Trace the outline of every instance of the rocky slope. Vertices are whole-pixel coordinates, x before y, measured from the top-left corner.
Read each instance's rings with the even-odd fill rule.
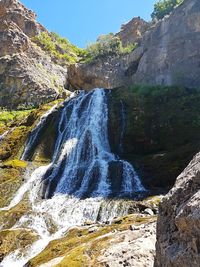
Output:
[[[64,68],[52,62],[51,58],[39,47],[31,41],[32,37],[39,34],[44,31],[47,32],[45,28],[37,23],[35,19],[36,17],[34,13],[26,8],[16,0],[2,0],[0,3],[0,106],[5,107],[14,108],[22,106],[33,106],[56,99],[61,94],[64,89],[67,72]]]
[[[143,33],[141,42],[139,41],[138,46],[131,54],[123,56],[119,56],[119,58],[106,58],[97,60],[89,64],[81,64],[73,66],[69,69],[69,83],[75,88],[83,88],[90,89],[96,87],[112,88],[127,84],[169,85],[183,85],[190,88],[200,86],[199,69],[199,57],[200,53],[199,48],[200,24],[199,16],[200,12],[200,4],[198,0],[185,0],[182,4],[173,11],[171,15],[163,19]]]
[[[199,216],[200,212],[199,206],[200,196],[199,185],[200,187],[200,154],[197,154],[193,159],[188,166],[177,179],[175,186],[163,200],[160,206],[157,229],[157,238],[155,267],[177,267],[181,266],[186,267],[196,267],[200,266],[200,258],[199,254],[200,242],[200,220]]]

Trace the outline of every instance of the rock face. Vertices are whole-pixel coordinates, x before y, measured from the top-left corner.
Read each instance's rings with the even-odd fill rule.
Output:
[[[0,106],[15,108],[23,105],[28,106],[34,106],[55,99],[64,89],[66,77],[66,70],[60,66],[52,63],[51,58],[44,53],[38,46],[31,42],[31,38],[42,31],[46,31],[42,26],[35,21],[35,14],[26,8],[16,0],[2,0],[0,3]]]
[[[74,89],[80,89],[84,88],[85,90],[89,90],[95,88],[101,88],[110,89],[130,84],[130,75],[136,71],[138,67],[139,62],[141,58],[143,49],[139,47],[135,51],[134,53],[128,54],[123,56],[113,57],[109,57],[105,59],[107,60],[98,59],[90,63],[86,64],[76,64],[69,66],[68,73],[68,82],[70,86]]]
[[[15,23],[27,36],[32,37],[38,34],[42,31],[46,31],[46,29],[40,24],[36,22],[36,17],[35,13],[30,10],[26,9],[18,0],[2,0],[0,3],[0,13],[1,21],[11,21]]]
[[[155,241],[156,223],[152,223],[144,225],[138,227],[132,226],[133,231],[129,230],[119,233],[110,240],[110,246],[102,252],[102,255],[98,259],[100,266],[114,267],[123,266],[146,267],[153,267],[155,250]]]
[[[200,154],[197,154],[189,165],[177,179],[175,186],[164,199],[160,206],[160,213],[158,217],[156,254],[155,267],[196,267],[200,266],[200,256],[199,251],[200,245],[200,209],[199,205],[200,199]]]
[[[148,23],[139,17],[135,17],[137,18],[133,18],[132,20],[125,24],[121,26],[120,32],[115,35],[118,36],[122,42],[122,45],[125,47],[138,41],[147,30],[149,26],[149,23]]]
[[[91,64],[81,65],[71,68],[69,72],[69,81],[76,89],[83,87],[87,89],[97,87],[112,88],[120,86],[123,84],[137,84],[160,85],[183,85],[190,88],[200,86],[199,65],[199,61],[200,51],[199,47],[200,37],[200,2],[197,0],[185,0],[184,3],[175,9],[170,16],[165,18],[150,28],[143,34],[138,46],[130,55],[122,56],[118,59],[105,59],[95,61]],[[77,79],[74,85],[73,79]]]
[[[199,90],[193,89],[186,89],[178,87],[145,87],[140,87],[133,87],[114,89],[109,92],[109,112],[110,116],[109,123],[109,135],[112,151],[133,164],[140,174],[146,187],[154,188],[172,188],[177,177],[188,164],[196,153],[200,150],[199,134],[200,128],[198,121],[200,114],[199,108],[200,102],[200,94]]]

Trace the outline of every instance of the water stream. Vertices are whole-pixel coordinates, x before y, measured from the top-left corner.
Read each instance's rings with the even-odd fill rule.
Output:
[[[132,199],[145,190],[136,172],[131,164],[126,161],[119,159],[119,157],[111,152],[108,135],[108,101],[106,92],[102,89],[97,89],[88,93],[84,92],[80,92],[77,96],[75,94],[65,102],[63,108],[61,108],[59,121],[57,125],[57,136],[51,164],[37,168],[30,176],[25,178],[25,182],[17,192],[10,204],[1,210],[9,210],[22,201],[25,195],[28,194],[31,211],[24,215],[20,219],[13,227],[13,229],[26,228],[32,230],[39,235],[39,240],[32,244],[26,251],[18,250],[5,257],[0,266],[5,267],[22,267],[25,263],[43,250],[50,241],[62,237],[72,226],[83,225],[85,221],[100,222],[111,221],[114,217],[126,215],[129,207],[124,199]],[[23,160],[30,160],[30,151],[34,150],[36,140],[39,138],[39,134],[46,121],[46,119],[57,107],[53,107],[40,121],[31,134],[22,157]],[[56,230],[51,231],[53,225]]]

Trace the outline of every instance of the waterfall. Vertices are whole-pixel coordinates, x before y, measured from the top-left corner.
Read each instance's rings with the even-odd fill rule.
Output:
[[[121,130],[120,136],[119,149],[119,153],[123,153],[123,140],[126,126],[126,122],[125,107],[124,103],[121,99],[120,103],[121,111],[121,116],[120,120]]]
[[[101,89],[97,89],[90,92],[81,92],[76,96],[74,95],[66,101],[60,111],[60,116],[57,126],[57,135],[51,164],[37,168],[30,176],[25,179],[25,182],[18,191],[8,207],[3,208],[4,210],[9,209],[18,204],[28,194],[29,203],[31,207],[31,211],[21,217],[13,227],[13,229],[24,228],[32,229],[40,238],[25,251],[19,249],[4,258],[0,266],[7,267],[13,266],[17,267],[21,267],[30,259],[42,251],[50,241],[61,237],[67,232],[70,227],[78,225],[83,225],[85,221],[99,222],[111,221],[115,216],[122,216],[128,213],[129,205],[127,199],[137,198],[139,194],[145,190],[136,172],[131,164],[121,159],[116,155],[111,152],[108,136],[108,111],[107,94],[105,90]],[[44,126],[47,119],[56,107],[53,107],[46,115],[42,117],[35,129],[31,133],[22,157],[23,160],[28,160],[33,152],[35,145],[38,141],[40,129]],[[56,230],[52,233],[50,229],[52,224]]]
[[[97,89],[89,93],[81,92],[78,97],[74,98],[67,102],[62,112],[58,128],[58,136],[53,157],[53,162],[43,179],[43,197],[48,198],[57,193],[72,195],[79,198],[94,197],[133,197],[136,192],[144,190],[139,178],[133,168],[128,162],[121,160],[111,152],[108,140],[108,109],[106,93],[103,89]]]
[[[56,104],[46,113],[41,117],[39,122],[36,127],[30,134],[29,138],[26,144],[23,154],[21,158],[23,160],[30,160],[32,156],[34,149],[37,144],[38,138],[39,140],[40,133],[45,125],[45,123],[48,117],[56,110],[57,106],[57,104]]]

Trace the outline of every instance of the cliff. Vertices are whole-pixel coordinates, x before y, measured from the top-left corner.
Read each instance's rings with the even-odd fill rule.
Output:
[[[50,56],[45,53],[40,47],[33,43],[31,38],[43,32],[48,32],[43,26],[36,22],[36,17],[34,13],[26,8],[16,0],[2,0],[0,3],[0,106],[5,107],[14,108],[22,106],[35,106],[56,99],[64,90],[67,72],[66,69],[53,62]]]
[[[190,88],[200,86],[199,69],[199,63],[198,59],[200,54],[199,48],[200,28],[200,4],[198,0],[186,0],[167,17],[152,26],[142,33],[142,37],[138,44],[137,48],[130,54],[112,58],[107,58],[96,60],[91,63],[87,64],[72,65],[69,70],[69,82],[72,87],[89,89],[97,87],[112,88],[118,87],[127,84],[170,85],[182,85]]]

